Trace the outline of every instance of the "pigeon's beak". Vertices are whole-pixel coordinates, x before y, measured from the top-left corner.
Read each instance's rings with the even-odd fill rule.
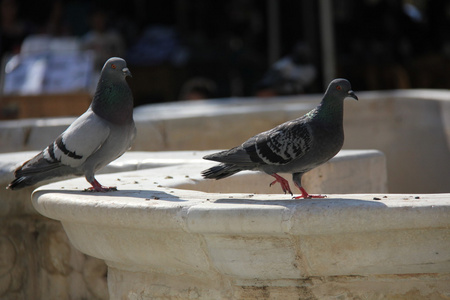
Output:
[[[356,100],[358,100],[358,98],[354,92],[352,91],[354,90],[350,90],[348,93],[348,97],[351,97],[355,99]]]
[[[126,78],[128,76],[131,77],[132,77],[132,75],[128,68],[123,68],[122,71]]]

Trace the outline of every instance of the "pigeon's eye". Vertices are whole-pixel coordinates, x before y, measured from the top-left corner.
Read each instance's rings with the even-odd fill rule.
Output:
[[[336,88],[339,92],[342,88],[339,84]]]
[[[112,69],[116,69],[116,65],[114,64],[112,64],[111,67]]]

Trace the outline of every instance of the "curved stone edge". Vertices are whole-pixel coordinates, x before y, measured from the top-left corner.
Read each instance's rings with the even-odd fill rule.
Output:
[[[450,263],[450,239],[450,194],[331,194],[325,199],[291,200],[289,195],[240,193],[208,193],[177,188],[196,184],[201,180],[199,171],[212,164],[196,162],[128,172],[99,175],[99,181],[108,183],[118,181],[120,191],[104,194],[84,192],[78,187],[87,185],[82,178],[42,186],[33,193],[32,201],[37,210],[44,215],[61,221],[68,236],[75,247],[85,253],[106,261],[111,275],[108,279],[111,299],[134,295],[146,295],[150,298],[162,295],[174,298],[194,294],[200,299],[254,296],[259,294],[261,286],[268,293],[282,297],[299,295],[299,287],[311,295],[327,296],[334,293],[329,288],[338,287],[350,293],[385,293],[389,296],[398,291],[395,284],[404,280],[406,294],[417,286],[420,294],[445,293],[442,283],[449,278]],[[392,282],[390,286],[382,290],[372,287],[360,289],[370,281],[376,286]],[[430,287],[431,282],[440,284]],[[181,277],[185,284],[179,285]]]
[[[212,163],[202,159],[203,156],[213,151],[209,151],[176,151],[154,152],[142,152],[130,151],[98,172],[100,173],[114,173],[147,169],[153,169],[173,166],[174,168],[166,168],[166,177],[170,178],[177,177],[177,180],[169,180],[164,177],[157,179],[167,185],[176,184],[181,178],[182,182],[179,188],[192,190],[230,192],[237,191],[241,192],[278,193],[279,189],[261,183],[268,180],[267,174],[251,172],[243,172],[236,176],[219,181],[203,180],[199,175],[202,169],[209,167]],[[357,192],[387,192],[386,158],[382,152],[375,150],[343,150],[329,162],[307,173],[304,177],[304,186],[317,193],[323,193],[332,191],[336,193]],[[49,181],[43,182],[38,185],[14,191],[4,189],[13,178],[13,170],[37,153],[30,151],[25,152],[0,154],[0,197],[2,201],[0,205],[0,216],[13,215],[32,215],[36,213],[29,200],[32,192],[35,188],[49,183]],[[190,164],[199,164],[195,167],[196,175],[191,171],[191,167],[185,167]],[[120,181],[115,180],[108,185],[121,185]],[[78,186],[86,186],[87,182]],[[286,178],[290,180],[290,174]]]
[[[199,276],[207,276],[211,272],[242,279],[258,278],[264,280],[305,278],[311,276],[322,276],[396,274],[448,273],[450,269],[450,240],[446,238],[450,235],[450,194],[432,195],[330,195],[330,199],[310,200],[281,200],[279,195],[268,195],[213,194],[165,188],[138,193],[134,190],[117,192],[116,196],[83,195],[80,199],[80,193],[64,193],[49,189],[36,191],[33,196],[33,203],[40,212],[49,217],[61,220],[64,228],[74,246],[85,253],[105,260],[110,267],[136,272],[152,272],[176,275],[194,272]],[[377,196],[384,200],[369,200]]]
[[[445,217],[448,212],[448,194],[414,195],[358,194],[329,195],[327,199],[292,200],[289,195],[271,194],[201,192],[203,185],[215,186],[216,191],[222,189],[217,184],[239,190],[239,185],[246,185],[254,181],[257,186],[262,186],[258,176],[267,177],[267,175],[249,172],[218,181],[202,179],[200,172],[215,163],[199,159],[208,151],[193,152],[126,153],[128,158],[119,159],[111,164],[111,170],[127,170],[132,169],[136,171],[99,175],[100,182],[117,183],[120,191],[107,193],[90,193],[79,190],[88,184],[81,178],[50,184],[37,189],[33,194],[33,204],[40,213],[54,219],[69,222],[90,222],[138,228],[151,228],[161,230],[181,230],[200,233],[228,233],[315,234],[339,232],[357,232],[409,228],[418,228],[444,226],[450,226],[450,220]],[[352,168],[362,161],[361,169],[376,164],[380,165],[379,174],[385,167],[384,155],[377,150],[344,150],[324,166],[331,166],[329,172],[339,169],[330,180],[338,181],[345,168],[349,169],[345,178],[349,181],[357,181],[361,175]],[[377,187],[383,191],[383,179],[375,178],[369,180],[381,182]],[[117,220],[119,224],[111,224],[111,220]],[[233,184],[229,184],[226,180],[234,180]],[[275,186],[271,191],[278,191]]]
[[[86,192],[67,191],[51,189],[49,184],[45,189],[37,189],[33,194],[33,204],[38,211],[45,216],[65,222],[76,222],[150,229],[166,231],[184,231],[194,233],[263,234],[322,234],[366,232],[389,230],[431,228],[450,228],[450,194],[420,194],[410,195],[392,194],[330,195],[325,199],[290,200],[290,196],[280,195],[219,194],[155,187],[150,190],[124,190],[108,195],[91,195]],[[133,172],[137,177],[150,175],[148,171]]]

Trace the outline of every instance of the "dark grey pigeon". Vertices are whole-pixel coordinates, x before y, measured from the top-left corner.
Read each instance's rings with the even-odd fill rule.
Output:
[[[276,173],[291,173],[294,182],[303,195],[295,198],[324,198],[320,195],[309,195],[301,185],[301,179],[303,174],[324,163],[337,154],[342,147],[344,141],[343,122],[343,102],[346,97],[358,98],[352,90],[349,81],[342,79],[335,79],[330,83],[320,104],[315,108],[300,118],[286,122],[268,131],[255,135],[238,147],[205,156],[204,159],[217,161],[222,163],[201,172],[204,178],[213,179],[221,179],[232,175],[243,170],[249,170],[262,171],[276,178],[270,185],[280,182],[283,192],[292,194],[288,181]]]
[[[113,57],[108,60],[103,67],[93,100],[88,110],[71,124],[57,139],[41,152],[14,171],[15,178],[7,188],[13,190],[36,184],[41,181],[69,175],[84,176],[92,186],[87,190],[104,192],[117,189],[113,187],[104,187],[94,178],[94,173],[112,161],[119,157],[130,148],[136,134],[136,130],[133,118],[133,99],[131,91],[126,81],[126,76],[132,76],[125,62],[122,58]]]

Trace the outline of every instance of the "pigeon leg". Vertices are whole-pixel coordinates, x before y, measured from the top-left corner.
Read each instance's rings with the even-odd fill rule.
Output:
[[[312,195],[308,194],[304,188],[296,185],[300,190],[302,194],[301,196],[293,197],[293,199],[298,199],[305,198],[303,199],[320,198],[325,198],[328,196],[324,195]]]
[[[301,181],[303,174],[304,173],[299,172],[297,173],[293,173],[293,177],[292,178],[294,183],[297,188],[299,188],[302,194],[302,195],[297,197],[293,197],[293,199],[298,199],[305,198],[303,199],[318,198],[324,198],[327,196],[317,195],[312,195],[308,194],[304,188],[302,186]]]
[[[109,187],[103,186],[94,178],[91,183],[92,187],[87,188],[85,191],[105,192],[112,191],[117,191],[117,188],[115,187]]]
[[[290,188],[289,183],[287,180],[275,173],[270,175],[277,179],[275,181],[271,182],[269,186],[271,186],[276,183],[280,183],[281,186],[284,193],[289,192],[292,196],[293,194]]]

